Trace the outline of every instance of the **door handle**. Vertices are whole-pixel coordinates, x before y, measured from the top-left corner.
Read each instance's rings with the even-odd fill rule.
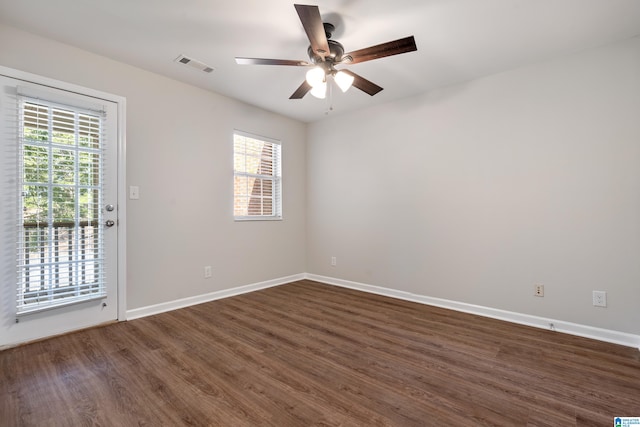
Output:
[[[105,223],[106,227],[111,227],[115,225],[115,222],[112,220],[107,220]]]

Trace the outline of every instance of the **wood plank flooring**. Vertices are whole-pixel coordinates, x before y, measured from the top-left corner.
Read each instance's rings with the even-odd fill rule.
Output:
[[[640,416],[640,354],[638,350],[307,281],[302,281],[141,319],[78,332],[0,352],[0,426],[181,426],[554,426],[613,426],[613,416]]]

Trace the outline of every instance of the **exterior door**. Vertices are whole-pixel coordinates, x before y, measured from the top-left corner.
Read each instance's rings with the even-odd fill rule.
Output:
[[[2,234],[1,246],[0,321],[0,348],[117,320],[118,316],[118,174],[118,104],[108,100],[42,85],[31,80],[0,75],[0,150],[2,154],[0,195],[2,199],[0,210]]]

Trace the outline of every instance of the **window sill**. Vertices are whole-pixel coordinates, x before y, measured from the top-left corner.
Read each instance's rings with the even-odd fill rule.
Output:
[[[257,221],[282,221],[284,217],[234,217],[234,221],[237,222],[245,222],[250,221],[248,222]]]

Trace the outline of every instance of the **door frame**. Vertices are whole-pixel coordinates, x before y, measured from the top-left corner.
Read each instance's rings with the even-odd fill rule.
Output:
[[[127,214],[126,181],[126,98],[124,97],[89,88],[43,76],[30,73],[6,67],[0,65],[0,75],[11,78],[35,84],[96,98],[115,103],[117,107],[117,143],[117,201],[118,211],[117,216],[118,224],[116,228],[117,236],[117,302],[118,306],[117,313],[117,321],[126,321],[126,274],[127,270],[126,257]]]

